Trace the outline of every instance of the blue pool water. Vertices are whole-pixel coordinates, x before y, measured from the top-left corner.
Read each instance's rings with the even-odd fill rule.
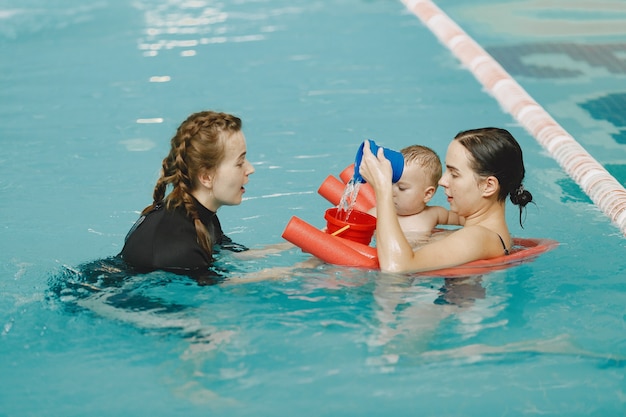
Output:
[[[623,416],[626,410],[626,262],[624,237],[525,130],[516,124],[401,2],[344,0],[330,3],[280,0],[227,2],[162,0],[118,1],[7,0],[0,2],[0,190],[0,416],[172,416],[343,416],[366,415],[480,416],[489,415]],[[527,171],[526,187],[535,197],[521,229],[514,208],[509,206],[509,223],[514,236],[555,238],[562,245],[532,262],[465,281],[424,278],[408,280],[375,272],[331,266],[294,270],[288,277],[248,284],[200,287],[185,277],[156,273],[81,299],[51,295],[49,289],[69,267],[117,254],[139,210],[149,203],[160,164],[176,126],[190,113],[202,109],[224,110],[242,116],[251,161],[256,165],[243,205],[219,211],[224,230],[235,240],[255,248],[281,241],[282,230],[293,214],[319,227],[329,204],[315,192],[327,175],[339,173],[353,158],[360,141],[368,137],[391,149],[421,142],[443,155],[450,139],[458,130],[488,125],[508,127],[524,148]],[[626,180],[623,107],[626,18],[621,1],[581,2],[583,12],[564,1],[444,1],[437,3],[493,55],[600,162],[624,184]],[[298,250],[241,263],[226,257],[235,275],[288,266],[309,258]],[[439,192],[435,203],[446,205]]]

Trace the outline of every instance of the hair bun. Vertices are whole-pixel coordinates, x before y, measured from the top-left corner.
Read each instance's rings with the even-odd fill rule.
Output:
[[[510,193],[510,199],[513,204],[521,206],[521,207],[525,207],[528,203],[532,202],[532,194],[521,185],[519,187]]]

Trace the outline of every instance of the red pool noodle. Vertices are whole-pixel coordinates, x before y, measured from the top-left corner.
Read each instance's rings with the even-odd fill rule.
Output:
[[[323,182],[317,190],[318,194],[319,194],[335,206],[338,206],[340,200],[345,188],[345,184],[330,174]]]
[[[345,189],[345,184],[335,177],[330,174],[321,185],[318,190],[318,193],[332,204],[338,206]],[[361,197],[361,192],[360,190],[353,208],[360,211],[366,212],[373,207],[368,200]]]
[[[366,248],[367,246],[328,234],[312,226],[300,219],[294,216],[287,225],[282,235],[282,237],[300,248],[305,252],[309,253],[331,264],[343,266],[358,267],[370,269],[379,269],[378,260],[358,251],[353,248],[356,244]]]
[[[376,268],[379,268],[378,264],[377,249],[374,247],[365,245],[361,243],[352,241],[352,240],[340,238],[342,243],[347,246],[363,255],[368,258],[376,261]]]
[[[339,176],[344,183],[347,183],[353,178],[354,174],[354,164],[350,164],[352,165],[349,165],[341,172]]]
[[[376,248],[328,234],[314,227],[294,216],[287,225],[282,236],[287,240],[299,247],[304,251],[317,257],[330,264],[369,269],[379,269]],[[421,272],[417,275],[441,277],[457,277],[472,276],[484,274],[534,260],[537,256],[558,246],[558,242],[549,239],[513,238],[516,247],[511,254],[489,259],[470,262],[459,266],[436,270]]]

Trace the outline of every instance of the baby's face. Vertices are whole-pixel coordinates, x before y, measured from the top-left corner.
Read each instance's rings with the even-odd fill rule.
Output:
[[[426,204],[426,192],[428,185],[423,168],[416,164],[410,163],[404,167],[402,176],[398,182],[393,185],[393,199],[397,215],[406,216],[420,213],[424,208]]]

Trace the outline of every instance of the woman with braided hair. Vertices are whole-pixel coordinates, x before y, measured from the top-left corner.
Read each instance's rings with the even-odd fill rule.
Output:
[[[489,259],[509,254],[512,242],[505,217],[505,206],[507,195],[512,203],[519,206],[521,226],[523,208],[532,200],[532,196],[522,185],[525,173],[521,147],[507,130],[496,128],[484,128],[460,132],[449,145],[445,161],[446,170],[439,182],[444,189],[452,212],[464,219],[464,227],[413,251],[399,225],[393,202],[392,173],[391,165],[380,149],[376,156],[370,151],[369,142],[365,146],[360,168],[361,174],[375,190],[377,205],[377,253],[381,270],[392,272],[415,272],[447,268],[478,260]]]
[[[191,115],[179,126],[175,135],[171,140],[171,150],[163,161],[161,173],[153,191],[153,202],[141,212],[141,216],[129,232],[120,255],[125,262],[138,272],[148,272],[154,270],[162,270],[194,276],[206,274],[213,261],[214,251],[220,248],[238,252],[248,249],[233,242],[223,232],[216,213],[221,206],[240,205],[249,177],[255,170],[246,157],[246,143],[240,119],[232,115],[210,111],[203,111]]]

